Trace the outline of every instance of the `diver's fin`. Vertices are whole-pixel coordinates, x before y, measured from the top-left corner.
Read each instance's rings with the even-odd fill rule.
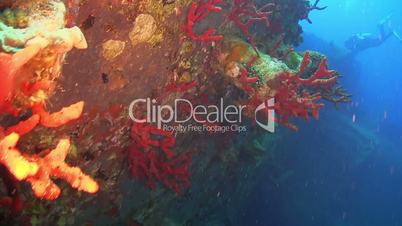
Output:
[[[402,39],[400,35],[395,31],[393,29],[392,33],[395,38],[397,38],[402,44]]]
[[[379,24],[377,25],[382,26],[386,23],[390,21],[393,15],[393,13],[391,13],[384,18],[385,19],[380,20]]]

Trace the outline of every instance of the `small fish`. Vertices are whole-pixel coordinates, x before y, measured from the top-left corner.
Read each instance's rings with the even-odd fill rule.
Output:
[[[96,17],[90,14],[85,20],[81,23],[80,28],[84,30],[88,30],[88,29],[92,28],[95,22]]]
[[[109,75],[105,73],[102,73],[102,81],[105,85],[106,84],[109,82]]]

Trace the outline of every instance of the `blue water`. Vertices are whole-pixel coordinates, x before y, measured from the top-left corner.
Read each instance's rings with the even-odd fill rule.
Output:
[[[392,37],[381,46],[363,51],[353,57],[339,57],[346,52],[344,41],[354,33],[365,32],[378,33],[377,26],[378,22],[389,14],[394,13],[391,21],[393,29],[402,34],[402,0],[322,0],[319,4],[328,6],[327,10],[311,12],[312,25],[302,21],[305,41],[300,50],[310,49],[323,52],[329,57],[330,67],[339,71],[344,76],[341,82],[353,96],[353,103],[341,106],[338,110],[328,103],[319,120],[301,124],[300,133],[289,133],[282,130],[283,142],[279,144],[280,152],[275,164],[267,164],[261,171],[258,184],[249,202],[239,213],[242,225],[293,226],[402,226],[402,43]],[[272,175],[278,171],[287,176],[279,177],[273,180]]]
[[[346,86],[354,96],[354,101],[358,106],[353,109],[357,119],[371,127],[378,127],[379,132],[388,132],[398,139],[401,139],[402,133],[402,107],[397,103],[402,103],[402,76],[400,64],[402,66],[402,44],[395,38],[391,37],[382,46],[366,50],[362,52],[355,58],[356,62],[360,64],[360,69],[357,73],[345,71],[343,73],[346,77]],[[402,15],[399,10],[402,6],[402,1],[392,0],[383,1],[379,0],[364,1],[358,0],[341,1],[331,0],[322,0],[321,4],[329,6],[326,10],[321,12],[317,11],[311,13],[311,17],[314,23],[311,25],[304,22],[302,24],[305,33],[309,34],[313,34],[338,46],[343,47],[344,41],[354,33],[363,32],[369,32],[374,34],[378,34],[377,23],[392,12],[391,27],[399,33],[402,33]]]

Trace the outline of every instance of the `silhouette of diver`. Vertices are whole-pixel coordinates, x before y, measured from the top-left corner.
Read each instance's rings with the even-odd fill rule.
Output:
[[[379,22],[378,27],[379,31],[379,35],[375,35],[371,33],[359,33],[352,36],[346,41],[345,42],[345,47],[349,49],[351,52],[355,54],[364,50],[371,48],[380,46],[382,44],[392,36],[396,37],[402,44],[402,39],[397,32],[394,31],[391,27],[390,20],[392,16],[392,14],[390,14],[384,19]],[[388,28],[385,28],[385,24],[388,24]]]

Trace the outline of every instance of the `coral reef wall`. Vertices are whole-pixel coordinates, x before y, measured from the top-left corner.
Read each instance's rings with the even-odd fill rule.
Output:
[[[318,118],[324,99],[337,103],[347,102],[350,96],[337,85],[337,72],[328,69],[325,56],[315,52],[297,53],[292,48],[301,42],[299,20],[307,19],[310,11],[320,8],[304,0],[272,0],[265,2],[246,0],[223,1],[219,0],[192,1],[188,0],[100,0],[43,0],[1,2],[0,33],[1,54],[0,61],[0,119],[1,126],[0,163],[3,180],[0,219],[5,224],[56,225],[225,225],[236,224],[236,209],[248,196],[256,180],[255,176],[261,164],[274,163],[277,150],[275,142],[281,135],[268,133],[254,124],[254,110],[245,111],[246,132],[201,132],[172,133],[159,129],[153,123],[141,125],[133,123],[129,117],[129,104],[136,98],[152,98],[161,104],[172,104],[176,98],[185,98],[199,104],[218,104],[222,97],[229,104],[243,104],[252,110],[269,98],[276,98],[278,102],[271,108],[277,111],[276,122],[293,130],[299,129],[292,122],[293,118]],[[225,126],[227,122],[220,122],[212,126]],[[135,112],[142,112],[143,108],[139,107]]]

